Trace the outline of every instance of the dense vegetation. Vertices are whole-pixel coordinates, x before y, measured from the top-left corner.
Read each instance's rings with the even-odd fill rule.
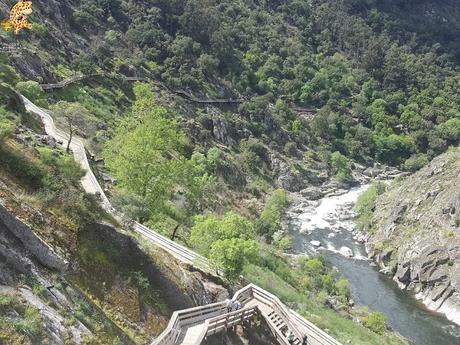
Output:
[[[107,18],[106,38],[90,56],[82,57],[82,61],[98,61],[103,68],[111,70],[124,61],[144,68],[151,76],[159,78],[172,88],[187,89],[198,94],[216,95],[221,92],[219,85],[227,82],[232,93],[246,96],[249,100],[240,106],[240,115],[254,134],[268,143],[276,138],[276,127],[283,127],[291,133],[291,139],[298,148],[332,153],[338,151],[352,159],[362,161],[378,160],[395,165],[402,165],[410,158],[410,167],[417,166],[460,140],[458,81],[458,67],[443,54],[438,44],[430,46],[415,36],[399,35],[393,20],[366,1],[302,1],[298,0],[262,2],[194,0],[190,1],[159,1],[146,12],[140,9],[140,4],[118,1],[104,7],[103,2],[84,2],[75,14],[77,22],[84,24],[99,18]],[[319,109],[312,122],[296,117],[291,108],[292,104]],[[143,50],[132,56],[128,56],[137,46]],[[79,68],[96,65],[80,62]],[[114,54],[118,55],[116,59],[107,59]]]
[[[0,41],[12,47],[18,42],[25,52],[36,46],[35,58],[23,56],[24,60],[39,59],[41,67],[31,81],[22,76],[37,65],[0,53],[0,78],[39,105],[53,109],[58,123],[69,131],[85,138],[96,154],[102,153],[107,167],[119,182],[112,195],[113,204],[127,215],[193,247],[234,280],[242,273],[264,286],[264,279],[274,277],[296,297],[278,291],[286,300],[306,305],[305,294],[322,303],[326,294],[333,295],[346,305],[349,292],[346,282],[335,276],[325,263],[316,258],[289,264],[272,253],[290,248],[289,239],[279,234],[282,214],[290,202],[286,192],[277,183],[276,161],[282,161],[303,180],[318,182],[319,171],[343,183],[351,182],[353,162],[369,164],[378,161],[413,171],[419,169],[433,157],[460,141],[458,48],[441,27],[432,36],[408,17],[397,14],[401,6],[409,10],[414,2],[359,0],[297,0],[275,1],[159,0],[154,2],[121,0],[83,0],[56,5],[66,14],[65,24],[53,17],[34,24],[34,31],[16,37],[1,31]],[[20,151],[9,138],[20,118],[0,108],[1,163],[7,167],[16,167],[14,173],[41,197],[55,207],[78,212],[69,205],[78,204],[89,210],[92,204],[75,187],[81,172],[62,152],[57,155],[43,148],[38,157]],[[80,73],[99,76],[51,93],[44,93],[36,81],[67,78]],[[360,229],[367,230],[373,203],[382,186],[375,186],[362,196],[358,205]],[[201,99],[218,98],[242,99],[242,103],[218,107],[192,105],[177,96],[177,90]],[[142,75],[152,82],[133,86],[116,79],[121,75]],[[364,323],[377,334],[383,332],[381,315],[373,314]],[[378,341],[367,334],[340,336],[345,340],[368,339],[372,344]],[[340,328],[336,319],[322,326]],[[37,4],[37,16],[43,16],[46,10]],[[51,20],[61,32],[44,24]],[[61,42],[70,40],[63,50]],[[2,108],[8,99],[2,98]]]
[[[368,162],[374,160],[416,169],[460,139],[458,82],[459,77],[455,59],[443,53],[457,51],[448,33],[427,38],[428,32],[422,32],[423,20],[407,25],[410,17],[392,16],[402,7],[407,11],[413,10],[410,4],[356,0],[330,1],[326,0],[250,1],[216,1],[212,0],[158,1],[145,10],[143,2],[97,0],[81,2],[72,17],[80,35],[105,35],[94,46],[70,61],[55,60],[53,74],[62,78],[78,71],[89,73],[104,71],[115,73],[126,72],[128,66],[175,89],[186,89],[198,95],[230,97],[241,95],[248,100],[240,106],[239,116],[252,133],[266,144],[288,145],[287,152],[303,151],[324,152],[321,156],[325,160],[333,152],[338,151],[351,159]],[[45,48],[54,49],[49,29],[34,31],[32,37]],[[316,116],[311,120],[297,116],[292,105],[317,109]],[[290,137],[280,140],[278,131],[280,127],[288,131]],[[113,96],[121,104],[126,101],[126,96],[117,91]],[[4,71],[5,77],[12,77],[11,71]],[[13,39],[3,33],[6,42]],[[105,90],[99,99],[109,94]],[[448,30],[441,24],[437,29]],[[21,84],[22,89],[31,85]]]

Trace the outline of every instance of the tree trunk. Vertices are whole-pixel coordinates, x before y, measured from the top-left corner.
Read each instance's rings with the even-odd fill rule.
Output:
[[[71,143],[73,136],[73,131],[74,130],[70,129],[69,138],[66,150],[67,153],[69,153]]]
[[[173,242],[176,236],[177,230],[179,229],[180,225],[181,224],[177,224],[173,231],[171,238],[171,239]]]

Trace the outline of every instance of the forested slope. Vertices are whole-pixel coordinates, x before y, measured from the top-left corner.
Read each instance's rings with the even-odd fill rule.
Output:
[[[436,34],[429,40],[418,38],[415,30],[401,34],[404,24],[412,15],[426,9],[427,1],[405,3],[379,2],[378,7],[369,1],[226,1],[197,0],[193,1],[158,1],[151,6],[141,1],[83,1],[37,4],[35,34],[23,32],[20,40],[24,46],[35,46],[33,59],[26,50],[16,57],[13,53],[13,62],[26,78],[45,81],[58,80],[77,71],[91,73],[98,69],[135,73],[128,66],[145,75],[161,80],[173,88],[186,89],[198,95],[245,96],[248,100],[238,111],[256,137],[266,136],[267,145],[280,126],[290,132],[293,145],[305,150],[333,152],[337,150],[356,160],[378,159],[391,164],[402,164],[412,157],[407,163],[410,168],[421,164],[458,140],[458,96],[455,91],[458,84],[458,67],[443,54],[452,42],[446,34],[438,45],[428,45],[437,41]],[[290,107],[292,103],[319,110],[313,121],[297,117]],[[14,47],[13,37],[4,37],[2,41]],[[455,15],[448,19],[455,28]],[[400,17],[389,15],[397,10]],[[421,27],[426,17],[419,17]]]
[[[325,295],[334,297],[347,316],[349,292],[346,282],[334,278],[329,267],[318,259],[288,260],[281,254],[290,247],[289,239],[281,229],[283,212],[289,204],[288,191],[297,192],[326,183],[342,186],[355,183],[353,171],[356,162],[367,166],[378,162],[413,171],[460,141],[459,83],[460,79],[455,39],[450,36],[457,24],[457,5],[450,1],[443,6],[434,1],[308,0],[265,1],[245,0],[155,0],[48,0],[34,3],[32,31],[24,30],[18,35],[1,31],[0,74],[1,83],[0,136],[8,139],[25,118],[11,117],[9,87],[13,87],[39,105],[53,110],[58,125],[75,130],[96,158],[93,164],[101,179],[117,182],[117,186],[107,183],[114,205],[130,216],[208,256],[216,266],[226,269],[231,280],[244,270],[263,282],[277,281],[285,297],[301,304],[308,315],[317,316],[344,341],[373,343],[377,334],[345,324],[323,307]],[[93,76],[58,90],[44,92],[38,84],[57,82],[80,74]],[[190,99],[241,99],[242,103],[222,104],[196,103]],[[119,76],[138,76],[150,82],[142,84],[129,82]],[[11,2],[0,0],[2,14],[7,12]],[[430,9],[442,11],[438,16],[425,16]],[[433,23],[439,30],[431,33],[425,23]],[[436,25],[444,18],[453,25]],[[384,332],[383,326],[372,330]]]

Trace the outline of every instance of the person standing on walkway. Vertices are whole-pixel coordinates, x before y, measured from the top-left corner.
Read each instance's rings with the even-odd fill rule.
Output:
[[[302,345],[308,345],[308,339],[306,334],[303,338],[302,343]]]
[[[291,330],[287,338],[287,339],[289,343],[289,344],[293,344],[294,343],[294,339],[295,339],[294,335],[292,331]]]
[[[232,310],[232,304],[233,304],[231,300],[228,297],[225,301],[225,304],[227,309],[227,313],[230,313]]]
[[[242,305],[241,304],[238,300],[236,300],[233,302],[233,306],[232,310],[234,311],[238,311],[237,310],[241,309]]]

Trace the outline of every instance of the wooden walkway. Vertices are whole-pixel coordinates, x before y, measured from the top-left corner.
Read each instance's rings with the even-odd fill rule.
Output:
[[[309,345],[341,345],[340,343],[293,311],[289,309],[275,296],[255,285],[251,284],[235,293],[233,300],[241,301],[242,309],[228,313],[225,302],[216,303],[200,307],[191,308],[173,313],[168,326],[162,334],[153,341],[151,345],[199,345],[205,339],[210,336],[226,330],[236,325],[249,322],[257,316],[262,317],[266,322],[277,342],[282,345],[288,345],[287,336],[291,331],[295,336],[293,345],[302,345],[303,336],[307,336]]]
[[[101,72],[88,75],[80,74],[61,81],[56,83],[40,84],[41,88],[46,91],[50,90],[54,90],[61,89],[69,85],[88,79],[95,77],[102,77],[114,79],[119,80],[123,82],[133,82],[138,81],[149,82],[153,81],[149,78],[143,77],[129,77],[122,75],[113,75],[106,73]],[[185,91],[181,90],[173,90],[166,86],[165,84],[156,82],[164,88],[175,94],[187,99],[192,102],[202,104],[239,104],[245,101],[243,98],[208,98],[204,99],[198,98],[191,94]]]
[[[166,329],[158,338],[153,341],[151,345],[173,345],[177,344],[192,345],[198,345],[207,337],[249,320],[259,315],[265,319],[272,332],[279,344],[288,345],[286,336],[290,330],[295,334],[296,339],[294,344],[299,345],[303,336],[308,335],[308,345],[342,345],[326,333],[293,311],[289,309],[275,296],[251,283],[236,293],[234,298],[241,302],[243,308],[239,310],[228,313],[225,302],[221,302],[174,312]],[[212,274],[216,274],[205,258],[189,249],[174,242],[139,223],[133,222],[133,230],[137,232],[168,252],[180,261],[193,265],[202,270]],[[87,193],[98,195],[105,210],[118,218],[123,217],[111,205],[90,167],[83,142],[80,138],[73,138],[71,146],[75,159],[85,171],[85,175],[82,179],[82,185]],[[20,96],[27,110],[40,116],[42,122],[47,134],[55,138],[61,145],[66,146],[68,135],[56,127],[49,112],[36,106],[25,97]]]

